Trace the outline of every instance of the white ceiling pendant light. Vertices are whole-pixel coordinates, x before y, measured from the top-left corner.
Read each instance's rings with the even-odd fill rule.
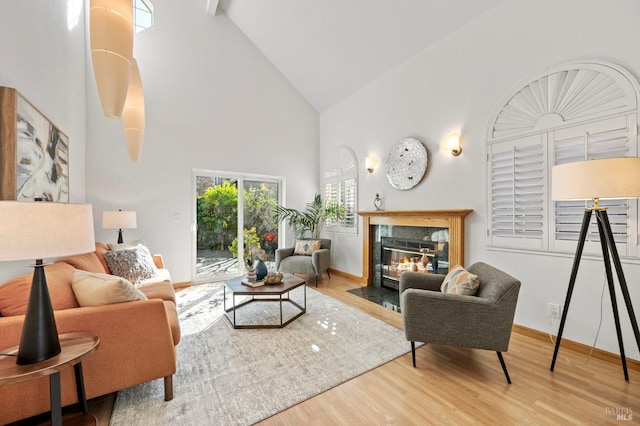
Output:
[[[121,116],[128,88],[133,50],[133,11],[132,0],[90,0],[90,39],[92,60],[95,78],[104,113],[108,117],[112,118]]]
[[[136,59],[132,59],[131,73],[127,95],[124,107],[122,113],[122,122],[127,149],[131,161],[135,163],[139,162],[141,154],[144,138],[145,124],[145,113],[144,94],[139,70]]]

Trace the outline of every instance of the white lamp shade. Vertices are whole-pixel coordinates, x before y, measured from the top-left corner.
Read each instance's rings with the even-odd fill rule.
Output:
[[[41,202],[0,201],[0,261],[50,258],[90,252],[95,250],[95,245],[92,206],[87,204],[76,204]]]
[[[145,125],[145,111],[144,94],[139,70],[136,59],[132,59],[132,65],[127,96],[122,114],[122,122],[127,149],[131,161],[137,163],[140,159],[144,139]]]
[[[552,200],[578,200],[640,198],[640,158],[631,157],[629,158],[615,158],[584,161],[557,165],[552,168]]]
[[[133,11],[132,0],[90,0],[90,39],[93,68],[99,94],[104,113],[108,117],[120,117],[125,103],[131,70],[131,64],[133,53]]]
[[[365,159],[365,165],[367,170],[373,171],[378,164],[379,162],[377,157],[371,156],[367,156]]]
[[[103,211],[102,228],[105,229],[133,229],[137,227],[136,212],[134,211]]]

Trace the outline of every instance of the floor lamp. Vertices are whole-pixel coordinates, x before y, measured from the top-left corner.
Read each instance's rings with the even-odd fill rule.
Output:
[[[550,369],[553,372],[556,361],[569,306],[575,283],[589,226],[593,213],[595,213],[614,319],[625,381],[629,380],[611,265],[612,260],[639,350],[640,350],[640,333],[609,220],[606,209],[599,206],[599,201],[605,199],[640,198],[640,158],[615,158],[568,163],[552,167],[552,200],[593,200],[593,207],[585,210],[572,270]]]
[[[63,203],[0,201],[0,261],[9,261],[35,259],[34,271],[16,363],[22,365],[34,364],[53,357],[61,351],[52,305],[45,273],[45,264],[42,259],[90,252],[95,250],[92,205]]]
[[[135,211],[125,211],[120,210],[116,211],[104,211],[103,216],[102,225],[103,229],[118,229],[118,236],[117,243],[122,244],[123,242],[122,229],[133,229],[137,228],[137,220]]]

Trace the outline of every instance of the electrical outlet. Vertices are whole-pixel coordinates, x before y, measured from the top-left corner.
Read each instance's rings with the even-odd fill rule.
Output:
[[[552,318],[560,318],[560,306],[559,304],[549,303],[548,306],[548,316]]]

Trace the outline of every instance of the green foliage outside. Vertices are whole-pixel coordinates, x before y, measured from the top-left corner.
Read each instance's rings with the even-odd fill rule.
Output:
[[[197,196],[197,234],[198,248],[202,249],[225,250],[237,233],[237,209],[238,191],[237,186],[233,185],[230,181],[224,181],[219,185],[207,188],[202,195]]]
[[[198,193],[203,193],[197,197],[197,233],[198,249],[209,249],[221,251],[230,250],[237,258],[237,243],[238,189],[236,183],[226,180],[217,185],[204,188],[205,184],[198,188]],[[244,208],[245,240],[245,251],[247,247],[247,233],[253,238],[257,238],[257,246],[266,249],[271,256],[277,246],[277,221],[273,218],[277,207],[277,185],[261,183],[257,186],[247,182],[243,194]]]

